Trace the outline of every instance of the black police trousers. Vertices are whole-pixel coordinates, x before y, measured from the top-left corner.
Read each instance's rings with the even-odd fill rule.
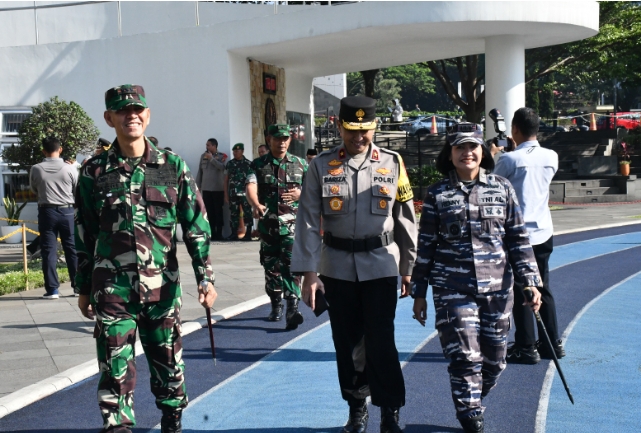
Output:
[[[329,308],[329,315],[336,355],[339,381],[342,396],[348,403],[371,395],[372,404],[377,406],[400,407],[405,405],[405,386],[394,338],[394,322],[397,299],[398,278],[396,276],[360,282],[354,282],[330,278],[321,275]]]
[[[542,302],[539,313],[551,340],[554,342],[559,339],[557,317],[554,297],[550,289],[549,280],[549,259],[553,249],[553,235],[546,242],[532,246],[543,284],[543,287],[538,289],[540,291]],[[536,338],[534,328],[535,318],[530,307],[521,305],[524,303],[523,286],[520,282],[515,282],[513,315],[515,327],[515,343],[522,347],[527,347],[535,344]],[[544,341],[543,330],[537,322],[538,328],[538,335],[540,340]]]

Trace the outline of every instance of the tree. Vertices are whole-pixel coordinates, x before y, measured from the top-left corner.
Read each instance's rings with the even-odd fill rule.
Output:
[[[436,61],[430,61],[420,64],[429,69],[443,87],[450,99],[464,111],[466,119],[470,122],[479,123],[485,108],[485,91],[481,91],[480,87],[484,79],[484,56],[474,55],[468,56]],[[461,81],[462,95],[459,95],[457,87],[459,87],[453,83]],[[452,67],[455,67],[458,77],[452,75]]]
[[[347,73],[347,95],[364,95],[377,99],[377,103],[376,107],[378,112],[385,111],[386,107],[390,105],[392,100],[397,98],[401,99],[401,90],[396,79],[387,78],[382,70],[377,70],[372,85],[372,92],[368,96],[365,90],[366,84],[365,76],[363,72],[351,73]],[[371,71],[364,71],[368,73]]]
[[[22,124],[18,132],[19,144],[6,147],[2,152],[2,159],[8,163],[11,170],[16,171],[28,170],[34,165],[42,162],[43,156],[41,149],[42,140],[49,136],[55,136],[60,140],[63,148],[63,158],[74,159],[78,152],[90,153],[93,149],[99,136],[99,132],[93,121],[79,105],[72,101],[68,103],[56,97],[33,108],[32,114]]]
[[[427,95],[436,94],[434,79],[429,70],[417,64],[406,65],[393,67],[384,69],[383,74],[386,79],[396,79],[400,88],[400,97],[405,107],[409,107],[410,112],[417,104],[424,108],[427,104],[426,99]]]

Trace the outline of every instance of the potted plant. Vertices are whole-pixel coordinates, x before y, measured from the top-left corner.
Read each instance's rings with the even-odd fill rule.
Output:
[[[7,220],[7,226],[0,226],[0,233],[3,237],[16,230],[18,226],[21,212],[27,204],[26,200],[22,205],[17,204],[15,200],[10,198],[2,198]],[[20,242],[22,236],[21,233],[17,233],[4,240],[7,243],[16,243]]]
[[[620,174],[624,176],[629,176],[630,172],[631,157],[629,153],[629,147],[626,142],[622,141],[620,144],[621,148],[619,164],[620,170]]]

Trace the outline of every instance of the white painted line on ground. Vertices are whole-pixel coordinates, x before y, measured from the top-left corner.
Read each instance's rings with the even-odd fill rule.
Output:
[[[557,231],[554,231],[554,236],[574,233],[600,229],[611,228],[622,226],[625,226],[637,224],[641,224],[641,221],[638,220],[634,221],[623,221],[615,223],[601,225],[589,227],[580,228]]]
[[[65,388],[80,382],[94,375],[99,372],[97,360],[93,359],[43,380],[9,394],[4,397],[0,398],[0,418],[25,407],[41,399],[49,396]],[[258,297],[224,309],[212,315],[212,322],[217,322],[240,314],[270,302],[268,295]],[[182,327],[182,336],[187,335],[206,326],[206,316],[193,321],[183,322]],[[144,353],[140,341],[136,341],[135,352],[138,356]]]
[[[553,362],[550,362],[541,389],[541,397],[539,400],[539,405],[536,416],[535,425],[535,433],[545,433],[546,429],[547,414],[552,384],[555,376],[556,367]],[[641,272],[637,272],[605,290],[600,294],[584,306],[577,314],[570,323],[563,334],[562,339],[566,341],[574,328],[584,314],[596,303],[602,298],[615,289],[633,279],[641,275]]]

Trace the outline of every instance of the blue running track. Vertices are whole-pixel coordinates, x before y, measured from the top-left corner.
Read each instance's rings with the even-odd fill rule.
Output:
[[[641,224],[558,236],[551,260],[551,284],[557,300],[559,326],[564,332],[567,356],[560,362],[577,404],[570,404],[553,365],[548,360],[535,365],[508,365],[497,386],[485,400],[486,433],[641,432],[641,418],[637,413],[641,400],[641,351]],[[187,388],[191,403],[183,416],[183,432],[188,433],[208,431],[224,433],[305,433],[338,432],[347,418],[347,407],[340,397],[336,372],[334,351],[326,314],[317,319],[304,307],[305,322],[297,331],[284,332],[284,324],[265,321],[270,306],[263,306],[215,325],[218,360],[216,367],[211,360],[207,330],[201,330],[184,337]],[[396,339],[407,388],[407,403],[400,413],[406,433],[431,432],[460,432],[450,395],[447,369],[433,325],[433,304],[425,329],[411,318],[412,300],[400,300],[396,320]],[[99,431],[101,423],[96,401],[97,376],[91,378],[0,419],[0,432],[94,433]],[[137,424],[134,433],[155,432],[160,416],[146,381],[149,375],[144,358],[138,358],[139,382],[135,395]],[[379,412],[371,406],[368,432],[378,432]]]

